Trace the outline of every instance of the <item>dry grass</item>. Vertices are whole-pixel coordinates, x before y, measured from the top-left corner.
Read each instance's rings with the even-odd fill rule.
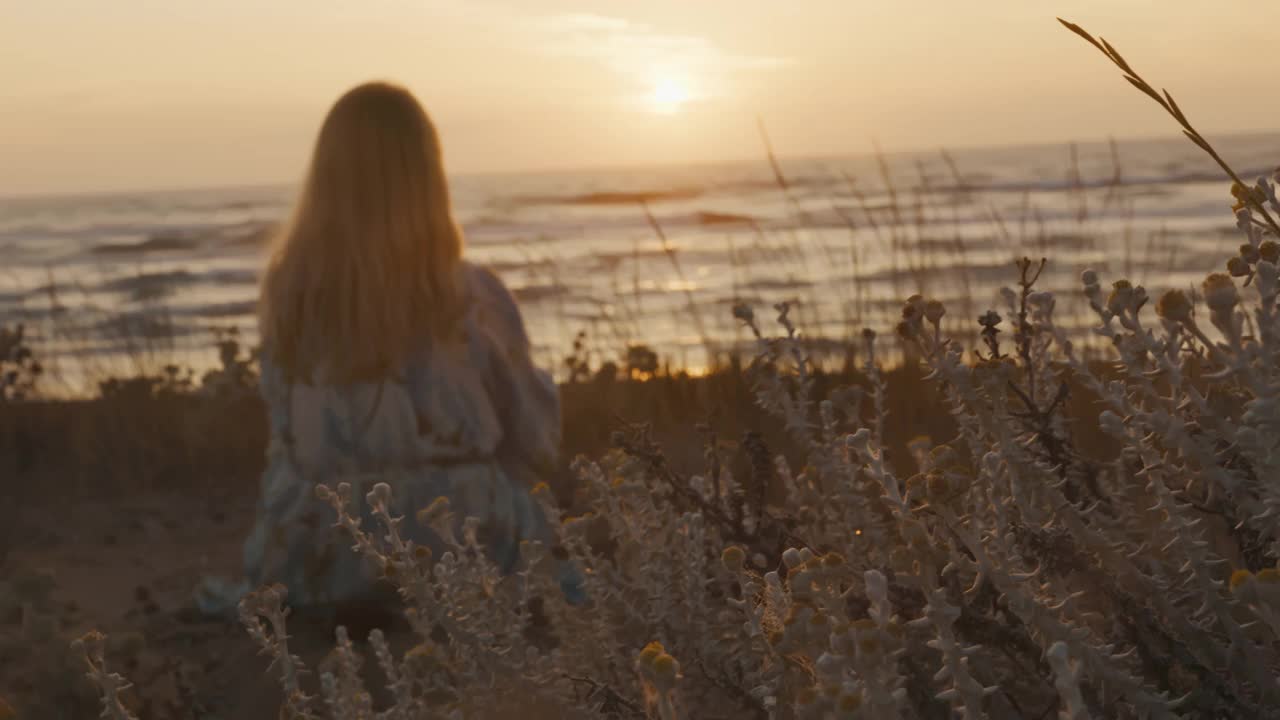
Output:
[[[247,496],[256,493],[267,441],[266,409],[257,395],[220,396],[183,392],[125,392],[90,399],[46,400],[0,406],[0,496],[22,496],[28,500],[84,501],[157,492],[185,492],[202,499]],[[595,458],[610,449],[612,432],[626,425],[647,424],[672,461],[687,469],[700,468],[708,431],[731,445],[749,431],[760,435],[769,447],[793,460],[802,459],[806,449],[795,447],[779,420],[760,408],[740,367],[735,363],[702,376],[660,371],[649,379],[594,379],[562,385],[565,472],[559,494],[566,499],[571,495],[568,461],[579,454]],[[954,424],[936,386],[922,382],[919,369],[901,366],[884,373],[888,388],[886,445],[897,460],[910,463],[907,443],[918,435],[936,438],[954,436]],[[1096,448],[1098,457],[1110,456],[1110,443],[1092,427],[1096,411],[1086,390],[1075,388],[1070,401],[1084,446]],[[819,400],[837,387],[869,385],[861,371],[849,368],[815,373],[815,390]]]

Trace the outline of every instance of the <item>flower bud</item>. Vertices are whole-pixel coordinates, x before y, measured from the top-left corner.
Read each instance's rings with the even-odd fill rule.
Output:
[[[1134,292],[1132,285],[1126,280],[1117,280],[1113,285],[1113,289],[1107,300],[1107,309],[1114,314],[1121,314],[1133,304]]]
[[[1239,302],[1238,290],[1229,276],[1221,273],[1214,273],[1207,276],[1202,286],[1202,290],[1206,303],[1210,309],[1216,312],[1230,312]]]
[[[637,667],[644,668],[650,668],[656,658],[665,653],[665,649],[661,643],[657,641],[652,641],[642,649],[637,658]]]
[[[985,328],[990,329],[994,328],[1000,324],[1002,319],[999,313],[994,310],[989,310],[978,318],[978,323]]]
[[[391,498],[392,494],[390,485],[385,482],[379,482],[373,486],[372,490],[366,495],[366,500],[369,505],[376,508],[380,506],[385,507],[390,505]]]
[[[1272,240],[1267,240],[1262,242],[1259,248],[1259,256],[1264,260],[1274,263],[1280,260],[1280,244]]]
[[[1193,306],[1186,293],[1178,288],[1166,292],[1157,300],[1156,309],[1157,315],[1165,319],[1175,322],[1188,322],[1191,318]]]
[[[721,556],[721,561],[724,567],[730,572],[737,573],[742,571],[745,563],[746,558],[745,553],[741,547],[735,546],[731,546],[724,549]]]
[[[1226,265],[1229,274],[1234,277],[1244,277],[1250,274],[1249,263],[1240,256],[1236,256],[1229,259]]]
[[[655,683],[661,690],[667,690],[673,687],[679,673],[679,663],[672,655],[662,652],[652,662],[652,669]]]
[[[929,300],[924,307],[924,313],[925,317],[930,323],[937,324],[945,314],[945,308],[943,304],[936,300]]]

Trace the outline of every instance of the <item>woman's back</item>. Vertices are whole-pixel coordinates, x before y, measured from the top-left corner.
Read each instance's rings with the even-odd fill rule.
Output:
[[[198,597],[206,612],[226,612],[248,589],[278,581],[288,586],[291,603],[328,605],[367,596],[375,577],[334,527],[334,512],[314,496],[317,484],[350,483],[358,500],[378,481],[392,485],[394,514],[406,517],[401,534],[440,555],[444,548],[434,532],[416,522],[415,513],[441,497],[448,498],[455,518],[478,517],[493,561],[505,570],[515,567],[520,539],[553,540],[543,515],[527,489],[555,469],[561,428],[559,396],[551,376],[533,365],[518,308],[501,281],[488,270],[463,263],[465,308],[455,333],[442,338],[427,337],[404,365],[381,380],[338,383],[291,381],[273,361],[263,361],[262,390],[270,412],[271,437],[255,524],[244,546],[245,579],[236,583],[209,582]],[[367,530],[376,526],[366,506],[360,510]],[[573,579],[564,575],[566,592],[573,598]]]
[[[337,474],[375,473],[430,464],[495,459],[522,473],[527,466],[547,466],[557,454],[560,424],[558,393],[549,375],[533,366],[529,356],[528,341],[516,304],[498,278],[485,269],[463,263],[464,312],[455,330],[440,339],[424,333],[420,347],[399,367],[380,380],[333,384],[289,382],[275,364],[264,362],[264,393],[272,414],[273,447],[306,478],[332,478]]]
[[[334,511],[315,498],[316,485],[349,483],[358,499],[376,482],[388,482],[405,537],[440,552],[441,539],[413,518],[439,496],[449,498],[455,518],[479,517],[492,559],[508,571],[515,565],[520,539],[551,540],[545,520],[526,490],[554,467],[560,438],[559,396],[549,376],[532,365],[526,333],[513,298],[495,275],[462,261],[463,236],[453,219],[439,139],[431,119],[406,89],[384,83],[368,83],[345,93],[325,117],[292,218],[283,226],[263,282],[259,316],[263,344],[262,389],[270,411],[271,439],[255,526],[245,545],[245,579],[236,583],[205,583],[200,602],[209,610],[224,609],[248,589],[266,583],[285,583],[292,603],[330,603],[367,592],[372,581],[345,539],[333,533]],[[362,508],[367,531],[376,526]]]

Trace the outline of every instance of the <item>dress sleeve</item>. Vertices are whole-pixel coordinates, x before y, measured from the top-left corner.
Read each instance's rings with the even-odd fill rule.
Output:
[[[266,347],[260,355],[260,367],[259,390],[267,410],[268,415],[271,449],[273,453],[282,448],[276,448],[289,436],[289,391],[283,372],[270,357]]]
[[[499,278],[488,269],[474,268],[472,272],[472,289],[477,312],[476,328],[485,341],[486,383],[502,425],[503,437],[498,447],[498,456],[514,469],[532,470],[534,477],[528,480],[543,479],[554,470],[559,456],[561,437],[561,408],[558,388],[550,374],[534,365],[530,351],[530,344],[520,312],[514,298]]]
[[[273,537],[273,529],[284,524],[291,515],[296,514],[310,494],[291,462],[292,432],[290,418],[290,389],[283,372],[270,358],[269,352],[264,347],[260,361],[260,391],[267,410],[269,429],[266,465],[262,478],[254,525],[242,548],[246,576],[255,581],[270,574],[283,550],[278,547],[279,537]]]

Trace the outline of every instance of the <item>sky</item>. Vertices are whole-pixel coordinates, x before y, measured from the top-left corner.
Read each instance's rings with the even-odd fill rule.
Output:
[[[179,188],[297,182],[325,110],[345,89],[368,79],[396,80],[414,90],[440,128],[451,174],[730,161],[762,157],[757,118],[762,119],[780,156],[859,154],[878,144],[887,151],[1169,135],[1177,130],[1153,103],[1128,86],[1103,56],[1054,21],[1059,14],[1110,40],[1153,84],[1167,87],[1204,134],[1273,129],[1280,98],[1265,82],[1280,6],[1268,2],[1229,12],[1202,0],[1087,0],[1052,3],[1035,0],[792,0],[362,0],[0,0],[0,195]]]

